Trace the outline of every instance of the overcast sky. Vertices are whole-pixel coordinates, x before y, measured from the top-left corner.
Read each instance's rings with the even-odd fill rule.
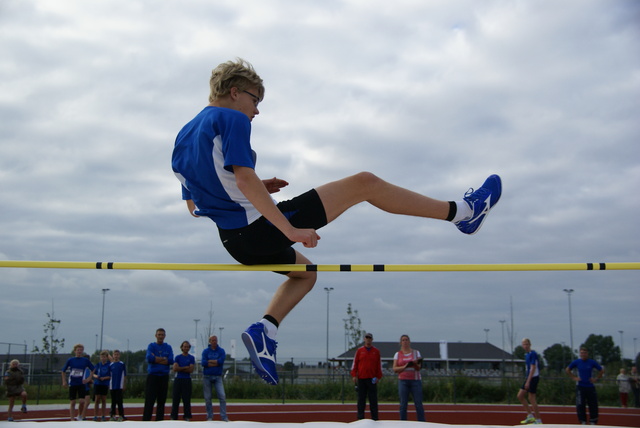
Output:
[[[468,237],[446,222],[394,216],[365,205],[356,207],[319,232],[322,239],[316,249],[297,248],[316,263],[457,263],[640,262],[639,190],[640,184],[640,2],[632,0],[520,1],[277,1],[3,0],[0,4],[0,260],[235,263],[220,244],[213,222],[189,216],[169,164],[176,132],[207,104],[209,72],[220,63],[240,56],[252,63],[264,80],[267,92],[251,130],[260,176],[285,178],[291,185],[275,197],[285,200],[323,183],[367,169],[392,182],[439,199],[459,201],[469,187],[478,187],[490,173],[503,176],[504,195],[478,235]],[[329,355],[345,351],[343,320],[349,302],[358,310],[363,325],[379,341],[396,341],[405,332],[415,341],[490,342],[502,348],[502,319],[509,338],[511,301],[516,344],[526,335],[539,352],[556,343],[570,342],[567,288],[572,288],[574,348],[592,333],[611,336],[619,346],[622,329],[624,357],[632,358],[640,332],[639,271],[595,272],[397,273],[321,273],[315,289],[280,325],[278,355],[281,362],[293,358],[319,362],[326,355],[327,295],[323,287],[330,287]],[[174,350],[185,340],[204,333],[213,307],[213,326],[227,352],[236,338],[239,358],[248,356],[239,339],[243,329],[260,318],[282,277],[274,273],[1,269],[0,342],[41,346],[44,324],[53,304],[67,352],[80,341],[93,353],[101,330],[102,289],[106,287],[103,348],[145,349],[157,327],[164,327]]]

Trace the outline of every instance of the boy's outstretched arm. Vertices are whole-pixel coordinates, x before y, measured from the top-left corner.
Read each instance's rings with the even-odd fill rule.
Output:
[[[234,166],[233,169],[238,187],[240,190],[251,203],[264,217],[276,227],[290,240],[294,242],[301,242],[305,247],[312,248],[316,246],[317,242],[320,238],[314,229],[300,229],[293,227],[286,217],[282,213],[273,202],[268,192],[264,182],[260,179],[252,168],[239,166]]]

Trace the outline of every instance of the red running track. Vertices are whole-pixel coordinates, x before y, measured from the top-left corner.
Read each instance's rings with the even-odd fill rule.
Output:
[[[296,423],[311,422],[354,422],[356,418],[356,407],[354,403],[344,404],[248,404],[230,403],[227,407],[229,420],[236,421]],[[509,426],[518,425],[525,416],[520,405],[426,404],[425,408],[428,422],[457,425],[502,425]],[[47,421],[64,421],[69,419],[68,406],[61,405],[53,406],[37,406],[31,405],[27,414],[20,413],[18,405],[14,409],[14,419],[42,422]],[[599,425],[630,427],[640,427],[640,409],[629,409],[606,407],[600,407]],[[543,424],[578,424],[574,406],[540,406]],[[379,415],[381,420],[398,420],[398,404],[384,404],[379,405]],[[139,422],[142,418],[142,406],[138,404],[125,405],[125,413],[128,419]],[[207,416],[202,402],[192,405],[193,421],[204,421]],[[218,406],[214,399],[215,420],[219,420]],[[93,403],[88,411],[89,420],[94,417]],[[416,420],[410,404],[409,411],[409,420]],[[0,421],[6,421],[7,416],[6,411],[0,413]],[[165,419],[169,419],[170,401],[166,407],[167,413]]]

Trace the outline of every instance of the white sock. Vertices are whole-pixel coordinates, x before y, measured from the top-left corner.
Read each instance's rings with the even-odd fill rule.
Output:
[[[473,215],[473,211],[467,202],[463,201],[456,201],[457,211],[452,221],[454,223],[465,220],[469,219]]]
[[[271,322],[263,318],[263,319],[259,321],[265,326],[267,334],[268,337],[275,340],[277,334],[278,328]]]

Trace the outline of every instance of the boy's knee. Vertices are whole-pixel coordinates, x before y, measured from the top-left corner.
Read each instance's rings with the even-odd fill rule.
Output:
[[[367,171],[363,171],[358,173],[354,176],[363,186],[374,184],[380,180],[376,175],[370,172]]]

